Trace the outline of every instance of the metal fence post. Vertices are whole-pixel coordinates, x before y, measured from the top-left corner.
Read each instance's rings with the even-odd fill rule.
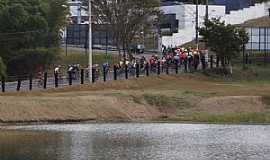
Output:
[[[54,73],[55,84],[55,88],[58,88],[58,73]]]
[[[146,66],[146,75],[148,78],[149,74],[149,63],[147,61]]]
[[[167,60],[166,65],[166,74],[169,75],[169,62]]]
[[[188,63],[187,65],[187,59],[185,59],[184,62],[185,73],[189,72],[188,71],[188,65],[187,67]]]
[[[80,73],[81,77],[81,84],[84,84],[84,69],[81,69],[81,75]]]
[[[18,78],[17,89],[17,91],[20,91],[21,85],[21,80],[22,79]]]
[[[178,74],[178,61],[175,61],[175,73]]]
[[[213,66],[213,55],[211,55],[210,58],[210,67],[212,70]]]
[[[206,68],[206,57],[204,55],[202,58],[202,69],[205,70]]]
[[[72,72],[70,71],[68,71],[68,75],[69,85],[72,85]]]
[[[158,65],[157,68],[158,66],[158,70],[157,74],[160,75],[160,61],[158,61]]]
[[[103,80],[105,83],[107,79],[106,78],[106,66],[104,64],[103,69]]]
[[[136,78],[139,78],[140,72],[140,68],[138,67],[140,67],[138,63],[136,63]]]
[[[46,89],[47,87],[47,81],[48,75],[46,71],[44,74],[44,84],[43,88]]]
[[[128,66],[129,65],[125,64],[125,79],[128,79]]]
[[[113,67],[114,71],[114,80],[117,80],[117,68],[114,64],[114,69]]]
[[[96,75],[95,72],[95,69],[92,69],[92,83],[95,83],[96,76],[95,78]]]
[[[29,90],[32,91],[32,88],[33,76],[31,73],[29,76]]]
[[[1,82],[2,88],[2,92],[5,92],[5,77],[3,75],[1,78],[2,84]]]
[[[216,68],[219,68],[219,63],[220,59],[218,55],[216,58]]]

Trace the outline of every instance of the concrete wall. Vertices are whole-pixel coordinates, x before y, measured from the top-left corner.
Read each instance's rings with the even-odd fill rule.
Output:
[[[161,10],[166,14],[172,14],[172,13],[176,14],[176,17],[179,21],[179,28],[178,33],[176,33],[171,36],[163,36],[162,39],[162,43],[167,46],[178,46],[191,41],[195,38],[195,19],[196,5],[182,4],[184,5],[168,6],[161,7]],[[211,5],[209,7],[209,18],[221,18],[221,20],[223,20],[228,24],[240,24],[248,20],[258,18],[263,16],[268,15],[268,8],[270,8],[270,2],[266,2],[268,3],[255,4],[257,5],[253,6],[236,11],[231,11],[230,14],[225,14],[226,10],[225,6],[221,6]],[[205,6],[203,5],[199,5],[199,25],[202,26],[204,21],[205,11]]]
[[[250,6],[252,7],[242,9],[237,11],[231,11],[230,14],[226,14],[222,19],[223,20],[228,24],[239,24],[243,23],[248,20],[253,19],[254,19],[268,15],[268,11],[267,10],[269,7],[269,2],[267,3],[255,4],[255,6]]]

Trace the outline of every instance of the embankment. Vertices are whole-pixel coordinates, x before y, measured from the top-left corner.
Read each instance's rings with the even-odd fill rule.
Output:
[[[209,80],[207,77],[185,75],[187,76],[169,76],[161,77],[136,79],[125,81],[111,82],[104,84],[103,83],[90,86],[88,85],[55,90],[51,90],[44,92],[20,93],[11,93],[1,94],[0,99],[0,123],[5,124],[13,124],[44,123],[95,122],[140,122],[163,121],[222,123],[270,123],[270,84],[266,83],[244,82],[225,82]]]

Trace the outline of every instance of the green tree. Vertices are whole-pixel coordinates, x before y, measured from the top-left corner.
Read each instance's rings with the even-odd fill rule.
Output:
[[[58,47],[60,44],[60,40],[62,37],[62,31],[66,25],[68,21],[69,9],[68,5],[67,0],[44,0],[43,2],[43,6],[45,10],[45,15],[48,25],[49,28],[47,46],[50,47]]]
[[[199,28],[199,32],[209,49],[214,52],[219,56],[221,57],[225,71],[227,70],[225,65],[224,60],[227,59],[230,65],[231,70],[230,70],[232,74],[232,67],[231,62],[232,58],[239,56],[241,51],[242,51],[244,44],[248,43],[249,37],[248,39],[248,35],[244,29],[231,25],[230,24],[226,25],[224,21],[222,22],[218,19],[212,19],[212,20],[205,22],[205,27]]]
[[[50,48],[56,48],[60,47],[61,30],[65,25],[67,21],[67,17],[69,10],[67,3],[67,0],[21,0],[17,1],[11,0],[0,0],[0,55],[3,59],[4,63],[7,64],[8,72],[9,73],[14,71],[22,73],[25,73],[23,67],[17,67],[20,66],[25,66],[29,65],[36,66],[33,54],[37,54],[41,57],[39,61],[40,65],[44,65],[50,61],[45,60],[49,56],[42,56],[38,53],[45,53],[44,48],[47,48],[47,51]],[[18,71],[22,69],[22,72]],[[30,52],[32,54],[27,54]],[[30,61],[27,59],[31,59]]]
[[[0,58],[0,76],[6,76],[6,67],[1,57]]]

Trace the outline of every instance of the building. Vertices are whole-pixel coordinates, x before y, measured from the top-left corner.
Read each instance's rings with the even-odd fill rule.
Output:
[[[86,6],[82,6],[82,2],[78,0],[69,0],[68,4],[70,8],[70,22],[67,26],[66,29],[63,34],[64,35],[63,39],[65,40],[64,42],[66,46],[78,47],[87,49],[88,45],[89,29],[89,16],[88,12],[84,9],[82,9],[88,7]],[[98,24],[96,19],[92,14],[92,42],[93,48],[106,48],[109,46],[115,46],[114,42],[113,41],[113,36],[109,29],[110,27],[109,25],[105,24]]]
[[[165,5],[161,6],[161,10],[163,11],[165,15],[172,17],[168,19],[172,22],[166,22],[166,25],[162,26],[161,30],[162,34],[162,43],[166,46],[179,46],[191,41],[195,39],[196,31],[195,26],[196,28],[196,5],[184,3],[183,1],[178,1],[174,2],[170,2],[172,5]],[[252,5],[249,3],[245,3],[244,0],[226,0],[227,3],[225,3],[225,0],[212,0],[214,5],[209,5],[209,18],[219,18],[224,21],[228,24],[241,24],[249,20],[254,19],[268,15],[268,10],[270,7],[270,2],[260,3]],[[199,26],[203,26],[203,22],[205,21],[206,5],[199,5],[198,7],[199,11],[198,16],[198,22]],[[233,7],[233,4],[237,4],[237,7]],[[171,18],[175,16],[175,19]]]
[[[178,46],[186,43],[192,41],[195,37],[196,14],[196,5],[190,4],[175,4],[177,5],[166,6],[162,6],[161,9],[167,18],[167,16],[168,16],[172,17],[168,19],[170,19],[172,25],[168,25],[169,22],[166,22],[167,26],[165,29],[163,24],[162,26],[161,24],[162,42],[165,46]],[[220,18],[225,16],[225,6],[210,5],[209,8],[209,18]],[[204,22],[205,18],[205,14],[206,10],[204,5],[199,5],[198,7],[199,11],[198,22],[199,26],[202,26]]]
[[[269,51],[270,49],[270,18],[269,16],[265,16],[259,18],[250,20],[245,22],[246,23],[241,24],[242,27],[244,27],[249,35],[249,41],[247,45],[246,46],[246,50],[255,51]]]
[[[82,2],[77,0],[71,0],[67,2],[69,3],[68,4],[70,9],[70,22],[73,24],[81,24],[88,23],[89,19],[88,13],[84,10],[82,8]]]
[[[251,6],[253,6],[256,4],[252,1],[254,0],[208,0],[208,3],[211,5],[221,5],[226,7],[226,14],[228,14],[232,11],[236,11],[241,9],[248,8]],[[162,3],[163,6],[167,6],[183,4],[191,4],[191,1],[193,0],[163,0]],[[204,2],[202,3],[204,4],[206,0],[198,0],[200,1]]]

